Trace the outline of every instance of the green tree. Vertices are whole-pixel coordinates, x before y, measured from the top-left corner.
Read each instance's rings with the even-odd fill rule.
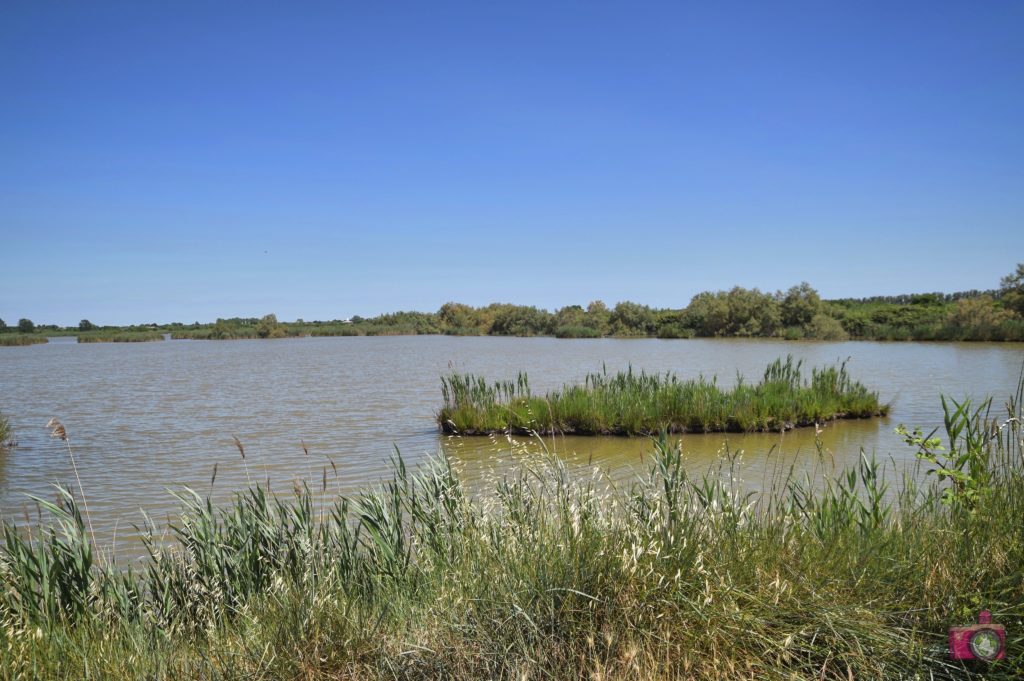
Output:
[[[733,287],[726,296],[729,307],[729,335],[743,336],[747,337],[770,336],[775,334],[781,322],[780,305],[773,295],[762,293],[758,288],[746,289],[739,287]]]
[[[655,317],[653,311],[648,306],[627,301],[623,301],[616,304],[609,318],[610,329],[613,335],[630,336],[644,336],[653,335],[655,328]]]
[[[95,326],[87,319],[82,319],[78,326],[78,330],[85,332],[94,330]]]
[[[226,340],[236,337],[233,329],[225,319],[218,318],[215,323],[209,334],[209,338],[217,340]]]
[[[35,329],[35,325],[30,319],[23,318],[19,320],[18,327],[19,333],[33,333]]]
[[[8,327],[2,318],[0,318],[0,332],[2,332],[6,331]]]
[[[588,327],[593,329],[604,335],[608,333],[608,325],[610,312],[606,304],[600,300],[595,300],[588,304],[583,324]]]
[[[488,333],[495,335],[528,336],[540,335],[550,332],[551,315],[547,312],[532,306],[509,306],[498,312]]]
[[[781,320],[783,325],[789,326],[806,327],[817,314],[821,312],[822,304],[819,294],[806,281],[801,284],[791,287],[782,298],[781,305]]]
[[[821,340],[849,340],[849,334],[844,328],[840,321],[824,313],[818,313],[811,320],[807,327],[807,335],[811,338]]]
[[[583,326],[586,318],[586,313],[581,305],[569,305],[558,310],[555,314],[553,324],[555,328],[562,327],[576,327]]]
[[[271,313],[266,315],[260,319],[256,326],[256,333],[259,338],[280,338],[285,336],[285,332],[283,327],[279,323],[276,315]]]
[[[718,336],[724,334],[729,323],[729,306],[724,292],[711,292],[707,291],[699,293],[693,297],[685,312],[686,324],[695,330],[699,336]]]
[[[437,314],[439,320],[445,332],[450,333],[466,333],[471,329],[475,328],[474,311],[472,307],[464,304],[452,302],[448,302],[441,306]]]
[[[775,296],[761,292],[758,288],[750,289],[735,287],[727,292],[702,292],[693,298],[685,313],[686,326],[694,329],[699,336],[742,336],[746,337],[771,336],[777,332],[781,322],[780,304]]]
[[[1019,263],[1014,272],[1006,276],[1001,279],[1001,298],[1004,306],[1020,315],[1024,316],[1024,263]]]
[[[478,333],[489,334],[494,333],[494,325],[499,316],[507,314],[514,306],[508,303],[492,303],[484,307],[478,308],[470,308],[469,321],[465,328],[469,330],[459,333]]]
[[[694,330],[686,326],[687,319],[684,311],[680,310],[665,309],[655,312],[656,335],[660,338],[691,338],[694,334]]]
[[[950,312],[947,318],[948,325],[954,329],[956,337],[963,339],[982,340],[989,340],[994,337],[999,327],[1013,317],[1013,313],[1006,309],[997,307],[991,297],[986,294],[975,298],[960,299]]]

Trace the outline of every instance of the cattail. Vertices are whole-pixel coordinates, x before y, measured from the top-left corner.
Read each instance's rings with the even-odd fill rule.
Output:
[[[215,463],[212,474],[211,479],[211,488],[215,482],[218,470],[218,463]]]
[[[300,440],[301,447],[303,450],[305,455],[308,456],[309,452],[307,447],[304,442],[304,440]]]
[[[326,466],[323,467],[322,476],[322,492],[326,492],[327,481]]]
[[[234,443],[239,451],[242,459],[245,460],[245,453],[244,448],[242,444],[238,438],[234,436],[232,436]]]

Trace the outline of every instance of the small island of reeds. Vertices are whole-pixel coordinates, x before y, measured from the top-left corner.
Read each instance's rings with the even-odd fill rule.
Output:
[[[581,435],[649,435],[664,431],[677,434],[688,433],[783,431],[839,419],[867,418],[887,415],[890,405],[881,402],[878,394],[851,378],[845,363],[812,369],[809,381],[804,377],[802,362],[789,357],[769,363],[760,382],[752,385],[739,376],[734,388],[721,388],[715,379],[680,380],[674,373],[656,374],[632,371],[590,373],[582,384],[568,385],[539,397],[531,393],[526,373],[520,373],[516,380],[490,383],[478,375],[453,373],[442,378],[443,407],[437,414],[437,422],[444,433],[467,435],[553,433]]]

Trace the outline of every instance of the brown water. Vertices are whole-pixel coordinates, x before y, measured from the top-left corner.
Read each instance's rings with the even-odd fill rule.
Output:
[[[243,341],[173,341],[133,344],[79,344],[64,342],[0,350],[0,410],[10,418],[19,446],[0,456],[0,513],[19,524],[35,513],[27,495],[52,499],[54,481],[74,482],[65,443],[50,438],[44,426],[55,415],[66,425],[101,543],[134,535],[131,525],[142,521],[141,508],[158,520],[176,512],[178,504],[167,490],[190,486],[204,494],[210,491],[214,464],[219,468],[212,495],[221,500],[251,481],[270,481],[275,490],[288,491],[296,479],[313,480],[318,487],[326,469],[330,491],[351,492],[387,474],[394,445],[412,463],[445,448],[469,484],[523,455],[505,439],[441,437],[432,419],[441,399],[439,377],[451,367],[499,379],[526,369],[535,392],[557,387],[602,367],[674,371],[684,378],[717,375],[721,384],[733,384],[737,371],[756,381],[769,361],[789,353],[815,366],[849,358],[851,373],[894,404],[889,418],[831,424],[821,435],[827,458],[841,464],[854,461],[862,447],[897,466],[913,460],[913,454],[892,431],[898,423],[931,427],[941,424],[939,394],[979,397],[993,394],[1000,403],[1014,388],[1024,357],[1023,344],[808,343],[765,340],[588,340],[429,337],[354,337]],[[784,434],[728,435],[729,446],[744,451],[739,470],[747,484],[756,489],[783,464],[814,471],[820,466],[812,428]],[[592,463],[621,479],[646,468],[647,440],[616,438],[560,438],[546,443],[572,467]],[[719,458],[726,435],[684,435],[690,469],[705,470]],[[231,436],[245,443],[246,461],[241,460]]]

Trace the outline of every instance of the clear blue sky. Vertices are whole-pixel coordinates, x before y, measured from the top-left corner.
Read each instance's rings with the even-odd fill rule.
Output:
[[[189,321],[276,312],[281,319],[327,319],[405,309],[436,310],[444,301],[524,303],[550,308],[598,299],[681,307],[698,291],[742,285],[776,290],[807,279],[827,297],[995,287],[1024,255],[1024,2],[980,2],[363,3],[7,2],[0,9],[0,318],[62,324]]]

